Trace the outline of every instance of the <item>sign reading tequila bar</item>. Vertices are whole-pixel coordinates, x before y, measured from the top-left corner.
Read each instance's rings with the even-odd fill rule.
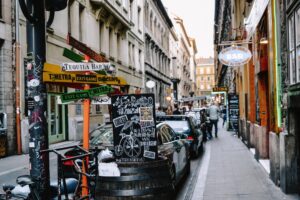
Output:
[[[43,72],[43,80],[44,82],[57,83],[76,83],[87,84],[91,84],[104,85],[102,84],[111,85],[125,85],[127,84],[125,80],[121,77],[117,77],[104,75],[94,74],[87,75],[83,74],[77,74],[65,73],[63,72],[61,73]]]
[[[248,63],[252,56],[251,52],[246,48],[241,46],[233,46],[224,49],[220,52],[219,56],[218,56],[221,63],[225,65],[235,67],[244,65]]]
[[[104,62],[106,63],[64,63],[60,66],[62,66],[62,71],[97,71],[115,71],[115,68],[108,62]]]

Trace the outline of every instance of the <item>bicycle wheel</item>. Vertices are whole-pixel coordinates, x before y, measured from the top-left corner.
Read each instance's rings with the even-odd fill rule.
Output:
[[[128,157],[133,158],[138,157],[141,153],[141,148],[140,141],[135,137],[130,136],[126,136],[126,137],[123,144],[123,149],[125,153]]]

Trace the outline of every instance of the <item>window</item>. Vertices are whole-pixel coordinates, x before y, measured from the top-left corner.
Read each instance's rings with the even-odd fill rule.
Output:
[[[200,88],[202,91],[204,89],[204,85],[201,85]]]
[[[289,47],[288,46],[289,59],[289,76],[290,84],[294,84],[300,82],[300,6],[288,19],[289,43],[288,41]]]
[[[201,80],[202,82],[204,79],[202,75]]]
[[[296,24],[296,52],[297,74],[297,82],[300,82],[300,8],[299,8],[296,13],[295,16],[296,20],[295,24]]]
[[[109,49],[108,53],[109,51],[109,56],[113,57],[113,48],[115,48],[113,42],[113,35],[114,33],[112,28],[110,26],[109,31]]]
[[[129,0],[129,10],[130,20],[133,21],[133,5],[132,1],[134,0]]]
[[[2,10],[3,8],[2,3],[3,5],[2,0],[0,0],[0,19],[4,18],[3,17],[3,15]]]
[[[79,28],[79,39],[82,43],[84,38],[84,36],[83,38],[84,26],[84,8],[80,3],[79,12],[79,21],[80,19]]]
[[[207,89],[210,90],[211,88],[211,86],[209,85],[207,85]]]
[[[210,81],[210,77],[208,75],[207,80]]]
[[[96,114],[101,114],[101,105],[95,105],[96,107],[95,106]]]
[[[122,0],[122,5],[125,9],[127,6],[127,0]]]
[[[210,74],[210,68],[207,68],[206,70],[207,74]]]
[[[200,68],[200,74],[203,74],[204,72],[203,68]]]
[[[141,7],[138,7],[138,16],[137,20],[139,21],[137,21],[138,29],[141,30]]]

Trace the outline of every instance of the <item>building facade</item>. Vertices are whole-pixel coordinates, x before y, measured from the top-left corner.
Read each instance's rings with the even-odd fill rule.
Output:
[[[85,53],[82,49],[90,52],[94,52],[95,57],[91,57],[91,62],[96,62],[99,57],[111,63],[116,68],[115,75],[124,78],[128,84],[124,86],[113,86],[121,92],[128,93],[133,93],[144,90],[144,37],[143,20],[144,14],[143,10],[144,6],[143,1],[116,0],[112,1],[100,0],[93,0],[89,1],[79,0],[68,1],[68,7],[61,11],[55,13],[55,17],[51,26],[47,28],[46,39],[47,37],[46,62],[52,65],[59,65],[66,63],[78,62],[78,59],[83,61]],[[79,140],[82,138],[83,120],[83,108],[82,104],[73,104],[67,105],[59,104],[57,100],[58,96],[63,93],[76,91],[77,89],[54,84],[47,84],[47,89],[48,101],[47,112],[49,139],[50,144],[66,140]],[[23,89],[21,93],[21,115],[23,152],[26,153],[28,149],[28,121],[26,111],[26,105],[27,103],[25,91],[26,85],[24,76],[25,72],[23,67],[21,80]],[[90,130],[103,123],[109,119],[108,110],[108,105],[91,105],[90,114]],[[26,63],[26,21],[20,10],[20,22],[19,27],[20,31],[21,53],[21,63]],[[73,43],[68,39],[72,38]]]
[[[211,58],[197,58],[196,63],[197,63],[196,72],[196,80],[197,88],[196,92],[197,96],[206,96],[211,95],[212,90],[215,85],[215,74],[214,59],[210,57]]]
[[[293,1],[269,0],[259,1],[247,1],[224,0],[216,2],[215,25],[215,52],[217,56],[221,50],[229,46],[236,45],[242,46],[247,48],[252,52],[252,57],[247,64],[237,67],[232,67],[224,65],[216,59],[216,81],[218,86],[228,86],[229,92],[239,95],[239,135],[248,147],[255,149],[255,158],[258,160],[264,159],[270,164],[267,170],[270,174],[270,177],[276,185],[279,185],[284,192],[291,193],[299,191],[300,187],[299,171],[300,167],[299,150],[299,134],[297,134],[297,111],[298,105],[297,92],[297,58],[297,30],[299,1]]]
[[[7,133],[8,145],[7,153],[11,154],[16,152],[16,145],[17,141],[15,132],[16,122],[15,96],[15,74],[14,65],[15,61],[14,58],[15,48],[16,44],[14,43],[15,39],[14,16],[14,1],[10,1],[0,0],[0,130],[1,130]],[[5,146],[4,142],[2,139],[0,146]]]
[[[192,92],[193,87],[191,67],[194,63],[191,63],[191,61],[194,61],[194,57],[192,55],[191,49],[193,48],[191,44],[191,42],[186,30],[183,20],[179,17],[174,15],[173,17],[175,29],[177,31],[178,37],[178,46],[177,63],[179,67],[177,74],[180,81],[178,84],[178,100],[181,101],[185,98],[190,97],[190,92]]]
[[[150,88],[146,88],[146,92],[151,92],[155,94],[155,100],[157,106],[167,106],[168,103],[166,99],[166,91],[172,87],[172,83],[170,77],[170,64],[171,64],[169,39],[171,30],[173,25],[161,1],[162,0],[144,0],[144,12],[145,50],[145,82],[151,81],[155,82],[154,87]]]

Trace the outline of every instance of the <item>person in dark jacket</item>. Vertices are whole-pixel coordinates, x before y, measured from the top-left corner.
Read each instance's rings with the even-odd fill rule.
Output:
[[[173,115],[181,115],[181,112],[179,110],[178,104],[175,104],[174,107]]]

